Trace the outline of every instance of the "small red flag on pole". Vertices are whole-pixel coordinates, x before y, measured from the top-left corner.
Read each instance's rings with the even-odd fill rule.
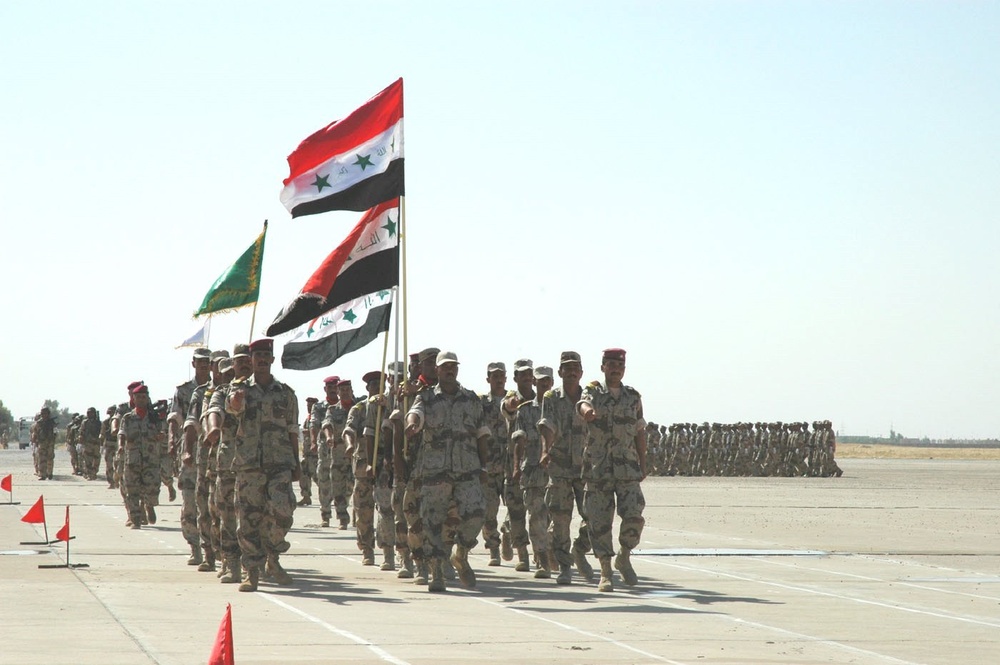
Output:
[[[12,493],[12,474],[8,474],[7,476],[0,480],[0,489]]]
[[[235,665],[233,642],[231,612],[231,604],[227,604],[227,609],[219,628],[212,651],[209,658],[208,665]]]
[[[34,524],[41,523],[45,524],[44,499],[43,494],[38,500],[27,512],[21,519],[21,521]]]
[[[69,507],[67,504],[66,509],[65,525],[56,533],[56,540],[68,542],[70,539],[70,526],[69,511]]]

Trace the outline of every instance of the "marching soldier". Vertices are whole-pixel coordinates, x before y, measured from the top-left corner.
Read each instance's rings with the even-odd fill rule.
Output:
[[[126,507],[129,515],[129,526],[133,529],[140,529],[144,519],[150,524],[156,524],[155,507],[158,503],[160,482],[161,444],[165,439],[161,422],[150,408],[148,387],[142,384],[132,389],[133,408],[121,417],[118,433],[119,449],[123,462],[123,483]]]

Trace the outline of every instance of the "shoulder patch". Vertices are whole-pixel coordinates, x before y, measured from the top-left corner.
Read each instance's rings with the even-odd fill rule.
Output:
[[[555,391],[550,389],[544,394],[544,398],[551,398],[555,396],[556,395]]]

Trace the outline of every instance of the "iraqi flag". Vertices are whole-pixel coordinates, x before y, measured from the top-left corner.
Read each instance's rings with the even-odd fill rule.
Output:
[[[381,333],[389,330],[391,312],[392,292],[385,290],[357,298],[326,313],[301,328],[294,337],[284,344],[281,360],[282,368],[296,370],[311,370],[332,365],[337,359],[370,343]]]
[[[399,252],[398,241],[399,199],[395,198],[368,210],[342,243],[324,260],[302,288],[297,296],[282,309],[267,330],[266,335],[272,337],[298,328],[336,307],[364,295],[390,289],[399,284]]]
[[[362,211],[404,194],[403,117],[403,82],[400,78],[345,118],[334,122],[306,138],[287,159],[291,173],[285,180],[280,200],[293,217],[338,210]]]

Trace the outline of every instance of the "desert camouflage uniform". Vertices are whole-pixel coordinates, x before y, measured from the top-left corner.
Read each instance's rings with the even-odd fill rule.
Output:
[[[198,526],[197,485],[198,471],[195,464],[187,465],[180,464],[176,483],[182,499],[180,519],[182,536],[190,546],[197,548],[201,545]],[[176,422],[176,440],[169,442],[168,448],[173,445],[177,458],[183,454],[183,425],[190,411],[193,395],[198,386],[193,379],[177,386],[168,419]],[[173,460],[168,459],[167,463],[173,468]]]
[[[352,461],[354,468],[354,482],[352,498],[355,519],[357,547],[365,554],[366,560],[371,555],[375,545],[375,519],[374,480],[367,477],[362,470],[362,465],[369,462],[366,443],[363,434],[368,413],[369,402],[364,400],[351,405],[343,432],[351,432],[354,438],[355,446]]]
[[[493,396],[488,393],[479,396],[483,407],[486,424],[491,433],[490,449],[492,454],[487,465],[488,481],[483,487],[486,508],[482,534],[486,548],[492,550],[501,546],[501,537],[498,525],[498,513],[504,491],[505,466],[508,462],[509,450],[507,443],[507,423],[500,413],[501,403],[506,395]]]
[[[422,425],[423,440],[417,453],[414,472],[421,480],[419,509],[431,558],[442,560],[448,557],[450,547],[446,546],[446,522],[452,501],[457,511],[458,519],[454,535],[457,543],[468,550],[475,546],[484,521],[485,504],[480,477],[483,462],[479,457],[477,439],[489,435],[480,401],[475,393],[460,386],[454,396],[443,392],[439,386],[419,392],[409,414],[415,414]]]
[[[355,459],[365,451],[363,447],[368,437],[374,441],[376,431],[379,432],[378,449],[372,451],[375,459],[368,462],[375,464],[375,479],[373,496],[378,517],[375,527],[376,543],[380,549],[395,548],[396,541],[395,507],[393,501],[393,427],[388,417],[393,400],[387,396],[386,405],[381,408],[381,422],[376,423],[379,412],[378,404],[369,401],[366,406],[363,437],[359,437],[359,448]]]
[[[240,549],[237,532],[238,523],[236,497],[236,473],[233,469],[236,448],[240,445],[238,441],[238,418],[226,413],[219,405],[223,405],[232,391],[232,384],[228,383],[219,387],[210,397],[205,412],[206,417],[209,411],[219,414],[221,434],[216,449],[216,462],[217,474],[214,495],[218,519],[218,547],[224,559],[229,562],[240,562]]]
[[[318,436],[318,458],[317,481],[320,496],[321,516],[324,520],[329,520],[335,510],[338,521],[343,525],[349,523],[348,502],[352,489],[351,480],[351,462],[347,455],[342,436],[349,410],[339,402],[332,405],[325,402],[318,402],[313,409],[314,427],[320,428]],[[334,434],[331,439],[321,430],[328,425],[333,428]]]
[[[289,439],[298,437],[299,424],[297,399],[292,388],[273,378],[267,386],[258,385],[252,376],[247,381],[231,383],[229,391],[218,391],[211,396],[210,409],[227,414],[235,419],[241,435],[235,438],[233,468],[236,472],[236,490],[239,525],[237,531],[243,566],[247,570],[260,570],[268,557],[281,554],[290,548],[286,536],[293,523],[293,513],[296,503],[292,485],[292,472],[299,463]],[[228,397],[239,388],[246,390],[243,412],[231,410]]]
[[[122,416],[119,427],[119,447],[122,451],[123,469],[123,485],[125,492],[125,503],[132,525],[140,525],[145,518],[142,512],[142,505],[149,507],[158,505],[160,482],[161,442],[156,439],[162,432],[162,423],[150,410],[142,419],[136,411],[132,410]]]
[[[500,405],[499,411],[506,425],[502,431],[495,436],[503,438],[504,446],[508,451],[505,460],[505,479],[503,496],[507,511],[505,519],[500,529],[501,533],[508,533],[513,549],[518,550],[528,545],[529,539],[526,522],[526,511],[523,492],[518,483],[512,480],[513,470],[513,457],[510,451],[512,447],[510,436],[516,414],[510,414]],[[504,399],[511,396],[517,396],[521,404],[534,399],[522,396],[516,389],[508,392]]]
[[[585,554],[591,550],[590,535],[584,505],[584,450],[586,443],[586,425],[577,412],[575,401],[566,395],[563,387],[559,386],[546,392],[543,398],[542,412],[538,425],[551,431],[553,440],[549,453],[549,461],[547,469],[549,480],[545,498],[551,520],[550,531],[553,551],[560,566],[573,565],[574,559],[571,550],[570,534],[573,509],[575,505],[581,521],[577,537],[572,543],[572,550]]]
[[[110,489],[116,486],[114,478],[114,459],[117,448],[117,440],[112,428],[113,415],[109,415],[101,424],[101,430],[100,437],[103,444],[103,453],[106,479]]]
[[[41,478],[53,478],[55,439],[55,420],[50,416],[46,418],[39,414],[33,427],[33,438],[37,455],[37,472]]]
[[[66,447],[69,452],[72,470],[74,475],[82,475],[80,458],[78,445],[80,422],[75,416],[66,429]]]
[[[535,559],[542,567],[547,568],[551,547],[551,537],[549,533],[549,514],[545,499],[545,491],[548,484],[547,472],[539,464],[542,447],[542,443],[537,424],[542,416],[541,395],[536,394],[534,399],[519,406],[512,427],[511,441],[521,447],[519,485],[523,493],[523,499],[528,519],[529,538],[534,551]]]
[[[83,451],[82,464],[84,475],[88,480],[95,480],[100,467],[101,453],[101,421],[97,418],[96,413],[92,417],[88,416],[80,425],[79,436]]]
[[[603,383],[596,381],[584,387],[580,403],[588,403],[595,409],[597,417],[587,426],[587,444],[584,454],[584,463],[589,475],[585,483],[585,509],[589,522],[592,543],[595,555],[600,559],[609,558],[615,554],[612,536],[613,519],[616,508],[621,520],[619,539],[620,546],[630,551],[639,544],[644,522],[643,513],[645,502],[640,483],[642,477],[635,437],[645,425],[640,394],[633,388],[622,385],[618,397],[614,397]]]

